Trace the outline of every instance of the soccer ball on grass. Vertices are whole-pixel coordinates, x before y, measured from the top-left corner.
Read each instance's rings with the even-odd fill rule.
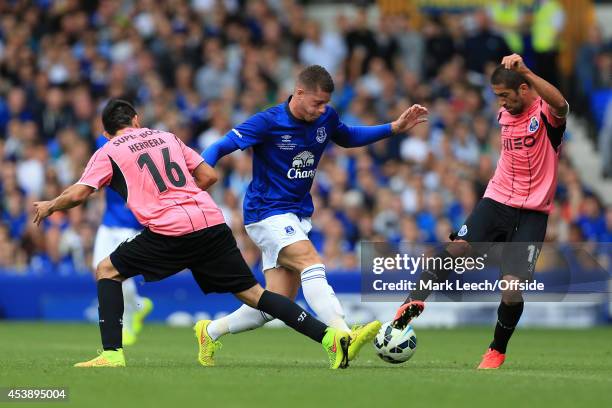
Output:
[[[410,324],[405,329],[401,330],[395,328],[390,324],[393,322],[386,322],[381,327],[373,342],[377,355],[383,360],[389,363],[396,364],[402,363],[408,361],[415,354],[417,343],[417,339],[414,330]]]

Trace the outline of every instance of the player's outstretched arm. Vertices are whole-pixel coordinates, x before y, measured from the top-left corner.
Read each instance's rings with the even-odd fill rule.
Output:
[[[42,201],[34,202],[35,216],[33,222],[38,226],[43,219],[49,216],[54,212],[72,208],[81,204],[95,191],[93,187],[82,184],[74,184],[66,189],[61,195],[50,201]]]
[[[214,167],[219,160],[224,156],[233,152],[239,149],[239,147],[231,138],[226,135],[222,138],[216,142],[204,151],[201,154],[207,164]]]
[[[206,190],[215,183],[217,182],[218,178],[217,172],[203,160],[202,163],[196,167],[193,172],[193,176],[197,186],[202,190]]]
[[[403,133],[409,130],[417,124],[427,121],[427,109],[419,105],[412,105],[394,121],[383,125],[371,126],[347,126],[341,123],[338,127],[333,139],[335,143],[343,147],[359,147],[371,144],[390,136],[394,134]]]
[[[501,63],[506,69],[513,70],[524,76],[538,94],[551,108],[555,116],[560,117],[565,117],[569,111],[569,106],[566,100],[558,89],[544,79],[537,75],[527,67],[520,55],[516,54],[512,54],[503,58]]]

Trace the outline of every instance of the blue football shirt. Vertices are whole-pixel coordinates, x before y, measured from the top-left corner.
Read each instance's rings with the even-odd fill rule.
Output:
[[[340,121],[337,112],[328,105],[325,111],[315,122],[308,122],[298,119],[291,114],[288,104],[290,97],[288,101],[256,114],[226,134],[243,150],[253,146],[253,177],[245,196],[243,207],[245,225],[251,224],[277,214],[292,213],[301,218],[310,217],[314,210],[310,191],[319,161],[329,141],[339,132],[346,132],[346,126]]]
[[[102,220],[102,225],[113,227],[130,228],[140,230],[142,227],[133,214],[128,208],[124,199],[115,191],[110,188],[105,188],[105,211]],[[101,135],[96,140],[96,148],[99,149],[108,141],[105,137]]]

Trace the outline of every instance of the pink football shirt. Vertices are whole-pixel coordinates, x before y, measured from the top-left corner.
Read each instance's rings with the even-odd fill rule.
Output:
[[[129,128],[122,131],[94,153],[78,182],[97,189],[108,185],[122,195],[130,209],[142,225],[157,233],[172,236],[180,236],[225,222],[222,213],[208,193],[198,188],[191,174],[204,160],[200,155],[188,147],[174,135],[163,131],[144,128]]]
[[[557,183],[557,172],[559,152],[562,137],[565,130],[565,118],[556,117],[551,111],[550,106],[539,97],[535,102],[519,115],[512,115],[504,109],[500,110],[498,118],[501,127],[502,149],[495,173],[488,185],[484,197],[488,197],[498,202],[514,207],[534,210],[550,213]]]

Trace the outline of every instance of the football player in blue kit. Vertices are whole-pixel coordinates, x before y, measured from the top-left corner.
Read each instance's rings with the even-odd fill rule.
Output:
[[[322,66],[315,65],[304,68],[298,75],[294,91],[287,101],[258,113],[227,133],[224,137],[204,151],[202,155],[208,164],[214,167],[220,158],[239,149],[253,148],[253,177],[244,199],[244,221],[248,235],[260,249],[267,289],[294,299],[301,285],[306,301],[322,322],[332,327],[351,333],[349,360],[353,360],[362,346],[372,340],[382,325],[377,321],[348,329],[343,309],[327,281],[325,265],[308,237],[314,208],[310,191],[320,159],[330,141],[345,148],[364,146],[396,134],[403,134],[416,125],[427,120],[427,110],[419,105],[412,105],[393,122],[376,126],[347,126],[341,122],[336,111],[328,105],[334,88],[334,83],[329,73]],[[218,338],[227,333],[237,333],[263,326],[272,317],[245,305],[228,315],[213,321],[204,321],[196,326],[202,333],[195,334],[207,342],[208,360],[214,366],[213,355],[219,345]]]

